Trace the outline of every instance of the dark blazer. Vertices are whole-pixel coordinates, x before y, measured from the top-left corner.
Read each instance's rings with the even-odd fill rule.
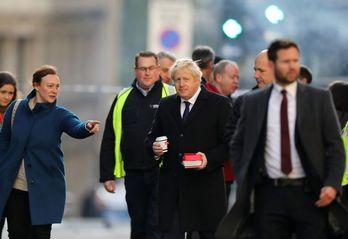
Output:
[[[323,186],[333,186],[339,193],[341,190],[341,182],[344,169],[344,163],[345,155],[342,141],[340,135],[339,125],[330,94],[327,90],[312,87],[299,84],[297,86],[296,104],[297,106],[296,114],[295,137],[295,143],[311,189],[314,192],[319,196],[320,191]],[[247,94],[243,97],[243,103],[240,122],[239,120],[235,134],[230,145],[230,154],[232,158],[238,186],[236,205],[242,205],[247,208],[248,204],[243,202],[250,202],[250,196],[255,184],[255,177],[261,169],[260,158],[263,158],[263,147],[265,139],[265,128],[267,117],[267,113],[268,103],[273,86],[273,84],[263,89]],[[233,210],[246,213],[249,210]]]
[[[227,146],[223,142],[223,132],[230,108],[230,105],[227,98],[207,91],[204,87],[201,87],[201,91],[186,120],[183,124],[180,113],[180,97],[176,95],[170,96],[162,99],[155,117],[152,128],[146,140],[146,145],[149,152],[153,154],[152,145],[156,137],[167,135],[169,144],[168,151],[161,159],[163,163],[160,169],[159,184],[159,211],[160,231],[167,231],[172,222],[173,210],[178,203],[182,231],[215,231],[220,221],[226,212],[226,203],[222,162],[228,157]],[[198,152],[204,152],[208,161],[207,167],[202,170],[186,169],[181,165],[183,153],[195,153]]]

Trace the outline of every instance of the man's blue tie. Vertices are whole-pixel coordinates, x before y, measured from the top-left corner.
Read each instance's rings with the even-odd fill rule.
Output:
[[[189,114],[190,108],[189,110],[190,104],[190,102],[186,101],[184,101],[185,107],[182,119],[184,122],[186,120]]]

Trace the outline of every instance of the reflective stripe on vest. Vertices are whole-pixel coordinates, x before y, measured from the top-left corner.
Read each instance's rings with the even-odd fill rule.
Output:
[[[114,108],[113,115],[113,126],[115,137],[115,164],[114,173],[115,177],[120,178],[125,176],[124,163],[120,147],[121,147],[122,127],[122,110],[127,98],[132,90],[133,90],[133,87],[129,87],[123,89],[119,92],[117,97],[117,101]],[[174,87],[164,83],[163,83],[161,98],[174,94],[176,92]]]
[[[343,176],[342,185],[343,186],[348,184],[348,120],[342,132],[342,139],[344,144],[345,154],[346,159],[345,162],[345,171]]]

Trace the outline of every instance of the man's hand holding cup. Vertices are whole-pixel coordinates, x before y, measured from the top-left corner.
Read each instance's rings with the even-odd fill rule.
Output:
[[[168,151],[168,140],[166,136],[160,136],[159,138],[158,136],[153,144],[153,150],[156,156],[161,156],[166,152]]]

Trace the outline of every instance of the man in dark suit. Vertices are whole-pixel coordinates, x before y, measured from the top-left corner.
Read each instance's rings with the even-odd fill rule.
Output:
[[[176,62],[171,70],[171,76],[178,94],[162,99],[150,131],[146,140],[146,146],[151,153],[162,161],[162,165],[160,169],[159,184],[159,225],[163,239],[177,239],[184,238],[186,232],[198,231],[201,239],[206,238],[214,238],[215,231],[220,221],[226,212],[226,202],[223,171],[223,162],[228,155],[227,148],[223,141],[223,133],[228,114],[230,110],[230,105],[227,98],[207,91],[204,87],[200,87],[201,72],[198,66],[190,59],[181,59]],[[193,153],[202,157],[202,163],[194,168],[185,168],[182,163],[184,153]],[[162,147],[154,140],[160,136],[168,136],[168,152],[164,153]]]
[[[235,207],[245,208],[234,211],[245,212],[251,199],[252,192],[254,192],[255,227],[258,238],[287,239],[296,234],[297,238],[327,238],[327,209],[335,203],[335,199],[341,188],[341,183],[344,166],[344,151],[337,119],[330,94],[326,90],[298,84],[297,80],[299,75],[300,63],[299,49],[296,43],[290,40],[281,39],[273,41],[268,49],[268,57],[275,74],[275,81],[272,85],[246,95],[243,99],[241,118],[237,126],[237,131],[230,145],[230,151],[233,162],[238,187]]]

